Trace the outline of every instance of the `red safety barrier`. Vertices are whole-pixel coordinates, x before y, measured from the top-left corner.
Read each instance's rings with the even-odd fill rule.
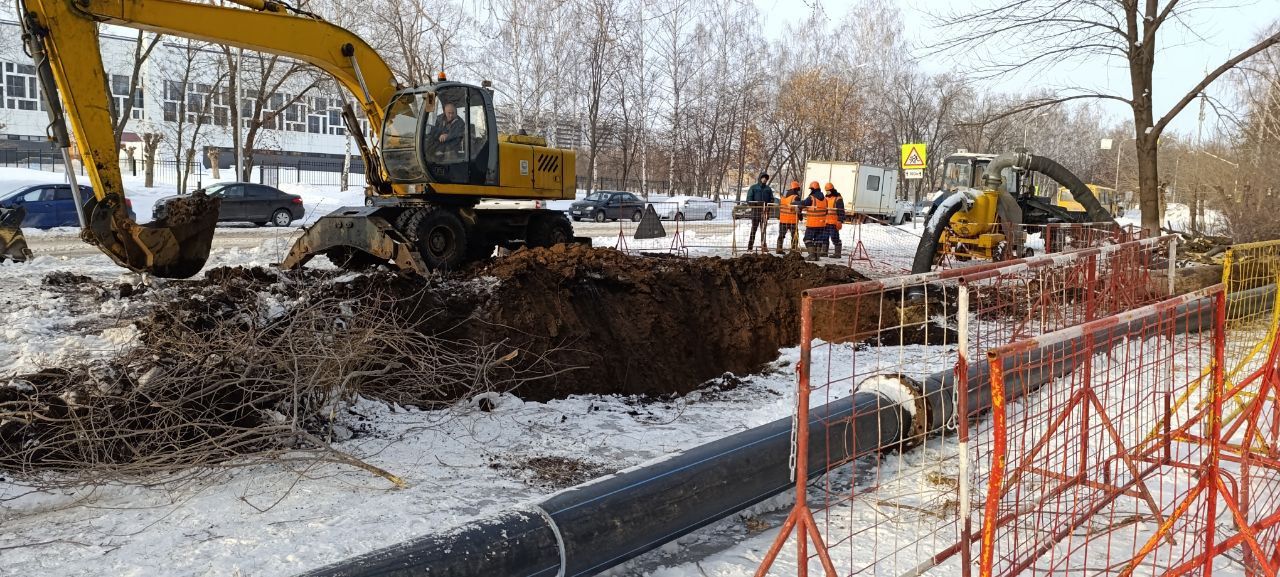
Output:
[[[987,413],[990,401],[970,361],[992,348],[1154,302],[1168,296],[1168,284],[1153,281],[1152,268],[1165,269],[1173,237],[1162,237],[1056,254],[810,290],[802,296],[802,330],[798,371],[795,456],[796,505],[756,575],[766,575],[776,562],[804,576],[811,567],[830,575],[914,575],[942,565],[968,575],[976,565],[972,557],[983,520],[984,457],[973,455],[990,444],[989,426],[970,423],[970,418]],[[809,452],[809,422],[823,426],[827,453],[816,464]],[[826,414],[817,408],[853,394],[854,414]],[[782,550],[793,535],[796,539],[795,555]],[[822,473],[811,481],[810,470]]]

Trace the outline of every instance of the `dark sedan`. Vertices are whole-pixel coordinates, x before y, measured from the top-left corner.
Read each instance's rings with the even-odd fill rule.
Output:
[[[283,227],[303,218],[305,214],[302,198],[265,185],[250,183],[229,182],[210,185],[203,190],[207,195],[222,197],[218,222],[250,222],[259,226],[270,224]],[[168,202],[179,197],[171,196],[157,200],[153,212],[153,220],[164,217]]]
[[[569,213],[574,222],[589,218],[599,223],[609,220],[629,219],[636,222],[641,220],[645,203],[633,194],[627,192],[607,191],[597,191],[588,195],[582,200],[572,203]]]

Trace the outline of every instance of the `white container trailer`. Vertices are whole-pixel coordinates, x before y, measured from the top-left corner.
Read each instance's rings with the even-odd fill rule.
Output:
[[[853,162],[829,161],[807,161],[803,186],[807,186],[809,182],[817,181],[821,187],[831,182],[844,198],[846,214],[861,214],[894,224],[901,224],[912,216],[909,203],[896,199],[898,170],[870,166]]]

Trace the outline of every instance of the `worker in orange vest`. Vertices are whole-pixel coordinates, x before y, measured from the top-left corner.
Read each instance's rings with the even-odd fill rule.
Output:
[[[779,208],[779,218],[780,228],[776,244],[776,254],[784,254],[783,245],[784,237],[790,236],[790,251],[795,253],[798,249],[798,223],[800,196],[801,187],[799,182],[793,180],[781,198]]]
[[[845,206],[841,195],[831,182],[827,182],[824,187],[828,207],[826,236],[834,247],[833,258],[840,258],[842,253],[842,243],[840,232],[845,214]],[[828,245],[825,241],[821,248],[821,257],[828,256]]]
[[[802,208],[805,219],[805,232],[804,239],[809,261],[817,261],[819,257],[819,251],[826,246],[827,242],[826,238],[828,207],[827,201],[821,190],[818,182],[814,181],[809,184],[809,195],[802,203]]]

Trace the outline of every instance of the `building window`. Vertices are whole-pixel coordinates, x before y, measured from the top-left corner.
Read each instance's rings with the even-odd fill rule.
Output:
[[[345,127],[342,118],[342,113],[338,110],[330,109],[328,112],[328,134],[340,136],[345,136]]]
[[[309,115],[307,118],[307,132],[314,134],[320,134],[324,133],[323,122],[324,121],[323,117],[316,115]]]
[[[179,102],[167,101],[163,103],[163,120],[167,122],[177,122],[179,113],[178,115]]]
[[[112,74],[110,80],[111,92],[117,111],[123,111],[129,104],[129,91],[130,77],[123,75],[118,75]],[[142,86],[137,86],[133,93],[132,104],[133,108],[130,111],[130,119],[140,119],[144,118],[143,112],[143,99]]]
[[[35,70],[33,66],[6,62],[4,66],[4,106],[9,109],[34,111],[41,108],[37,103],[38,95],[36,85]]]

